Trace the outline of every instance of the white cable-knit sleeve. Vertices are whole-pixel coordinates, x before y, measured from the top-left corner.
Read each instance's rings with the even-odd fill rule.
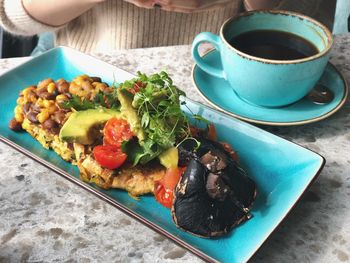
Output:
[[[39,22],[31,17],[26,11],[23,6],[21,0],[0,0],[0,24],[3,29],[12,33],[20,35],[34,35],[39,33],[57,30],[59,27],[50,26]]]

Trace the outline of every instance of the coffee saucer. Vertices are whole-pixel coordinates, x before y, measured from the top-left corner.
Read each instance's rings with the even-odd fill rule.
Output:
[[[279,126],[283,126],[300,125],[315,122],[327,118],[341,108],[345,102],[348,95],[348,86],[343,76],[332,63],[328,63],[324,73],[319,82],[321,84],[325,86],[334,93],[334,99],[330,102],[326,104],[317,104],[305,98],[287,106],[275,108],[262,107],[251,104],[240,98],[233,90],[230,85],[226,80],[209,75],[195,64],[192,71],[193,82],[198,91],[205,100],[214,107],[232,116],[249,122],[266,125]],[[221,67],[221,59],[218,51],[213,50],[202,56],[205,62],[217,68]]]

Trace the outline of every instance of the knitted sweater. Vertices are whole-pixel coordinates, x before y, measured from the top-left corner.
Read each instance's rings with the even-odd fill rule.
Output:
[[[3,28],[8,31],[20,35],[32,35],[49,31],[55,31],[56,39],[55,38],[56,45],[65,45],[86,52],[111,51],[109,50],[186,44],[190,44],[195,35],[203,31],[209,31],[217,33],[222,23],[228,18],[234,15],[241,10],[241,0],[234,0],[224,8],[220,8],[215,10],[189,14],[171,12],[167,12],[160,9],[144,9],[135,6],[122,0],[110,0],[99,4],[82,15],[61,27],[52,27],[39,22],[28,15],[22,5],[21,0],[0,0],[0,22]]]

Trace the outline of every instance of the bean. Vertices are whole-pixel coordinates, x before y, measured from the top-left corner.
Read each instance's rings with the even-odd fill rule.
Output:
[[[50,118],[48,119],[44,122],[43,121],[42,127],[47,130],[52,130],[58,127],[58,126],[57,122],[56,122]]]
[[[34,111],[30,110],[26,115],[26,116],[30,122],[35,123],[39,123],[38,119],[37,118],[38,113]]]
[[[34,98],[38,98],[37,92],[35,90],[31,90],[28,95],[34,97]]]
[[[24,104],[23,107],[23,112],[26,114],[29,112],[32,106],[32,103],[28,102]]]
[[[54,95],[55,98],[59,93],[58,89],[55,89],[52,94]]]
[[[55,94],[50,93],[46,91],[42,92],[39,94],[40,99],[41,98],[44,99],[51,100],[55,99]]]
[[[42,89],[38,89],[37,88],[36,93],[39,97],[41,97],[43,93],[47,92],[47,89],[45,88],[40,88]]]
[[[22,126],[20,122],[18,122],[14,117],[9,123],[9,127],[11,130],[18,131],[22,130]]]
[[[33,104],[32,104],[29,110],[31,110],[37,113],[40,113],[41,111],[41,109],[39,105]]]
[[[53,116],[53,119],[59,124],[63,124],[64,121],[66,116],[65,112],[62,110],[58,110],[60,111],[55,112]]]
[[[65,93],[69,92],[69,83],[66,81],[62,79],[57,82],[57,86],[58,92],[62,94]]]
[[[36,93],[38,97],[39,96],[40,97],[42,93],[47,92],[47,89],[46,88],[42,88],[40,89],[36,89]]]
[[[91,77],[93,83],[94,82],[102,82],[102,79],[99,77]]]

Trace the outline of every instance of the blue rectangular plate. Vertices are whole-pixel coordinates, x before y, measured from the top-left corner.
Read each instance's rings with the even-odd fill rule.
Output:
[[[207,261],[234,262],[245,262],[250,258],[285,217],[321,170],[325,162],[323,157],[309,150],[269,133],[249,124],[240,121],[195,102],[185,99],[187,106],[182,109],[188,114],[193,113],[199,114],[213,122],[217,129],[219,140],[229,142],[239,154],[242,165],[257,184],[258,190],[258,196],[252,210],[253,218],[236,228],[226,236],[214,239],[203,239],[184,232],[176,228],[171,218],[170,211],[156,202],[152,196],[143,196],[139,202],[130,198],[126,192],[118,190],[101,190],[79,180],[79,173],[77,168],[64,161],[54,152],[45,149],[27,133],[16,133],[8,128],[8,123],[13,116],[13,111],[19,91],[25,87],[37,83],[41,80],[50,77],[54,79],[64,78],[71,81],[76,75],[83,74],[98,76],[108,83],[122,82],[133,77],[131,74],[99,60],[69,48],[58,47],[19,66],[4,74],[0,78],[0,96],[1,100],[0,109],[0,139],[4,142],[94,194],[105,201],[179,244]]]

